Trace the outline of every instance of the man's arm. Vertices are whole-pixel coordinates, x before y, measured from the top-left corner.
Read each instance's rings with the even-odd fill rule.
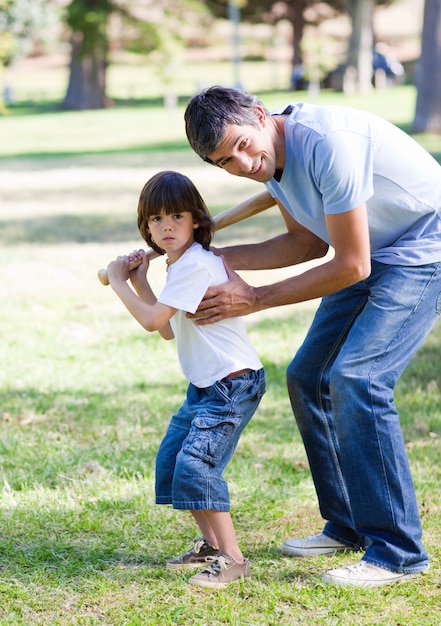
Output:
[[[215,254],[223,256],[229,267],[235,270],[246,270],[275,269],[294,265],[325,256],[328,250],[328,244],[296,222],[281,204],[277,202],[286,226],[287,232],[266,241],[254,244],[246,244],[214,249]]]
[[[335,253],[331,260],[306,271],[301,274],[273,284],[255,288],[247,284],[236,274],[232,271],[229,282],[214,288],[210,288],[195,315],[201,324],[211,323],[229,317],[245,315],[272,307],[302,302],[324,296],[349,286],[370,275],[370,248],[366,205],[364,204],[343,214],[327,216],[327,226]],[[291,260],[299,257],[298,251],[285,250]],[[308,260],[308,246],[304,244],[303,248],[304,260]],[[257,260],[255,264],[263,268],[269,265],[265,262]],[[279,258],[277,252],[273,251],[271,259]]]
[[[253,307],[255,311],[282,305],[296,303],[322,297],[338,291],[368,277],[371,269],[370,246],[366,205],[364,204],[345,213],[326,216],[328,229],[335,253],[333,258],[327,262],[306,271],[299,275],[274,284],[253,289],[255,298]]]

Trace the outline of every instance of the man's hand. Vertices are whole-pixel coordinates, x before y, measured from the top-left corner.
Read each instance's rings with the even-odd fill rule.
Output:
[[[254,288],[246,283],[242,278],[227,266],[224,262],[228,275],[228,282],[209,288],[206,293],[196,312],[193,314],[187,313],[187,317],[193,319],[200,325],[207,325],[227,318],[247,315],[255,311],[256,298]]]

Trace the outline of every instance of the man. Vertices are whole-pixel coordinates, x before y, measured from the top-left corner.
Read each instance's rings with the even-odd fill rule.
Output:
[[[232,272],[228,284],[209,290],[195,317],[199,324],[317,298],[323,298],[305,340],[287,370],[288,388],[293,410],[308,456],[322,516],[327,522],[322,532],[312,537],[287,540],[281,548],[286,555],[299,556],[365,549],[361,562],[326,572],[323,581],[342,585],[377,586],[404,580],[428,569],[429,559],[423,544],[419,513],[394,398],[394,389],[398,378],[439,317],[441,310],[441,166],[418,144],[393,125],[371,114],[342,107],[328,107],[297,103],[270,113],[253,95],[234,89],[212,87],[191,98],[185,114],[186,134],[193,149],[204,160],[225,169],[228,173],[262,182],[279,205],[287,232],[265,242],[219,249],[230,268],[247,270],[284,267],[324,256],[330,245],[334,251],[332,258],[292,278],[255,289]]]

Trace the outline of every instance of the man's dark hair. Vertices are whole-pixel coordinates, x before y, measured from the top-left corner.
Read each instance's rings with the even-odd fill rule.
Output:
[[[258,115],[255,106],[260,105],[266,110],[262,103],[253,95],[237,89],[214,86],[201,92],[193,97],[188,104],[185,113],[185,127],[188,140],[193,150],[205,161],[212,163],[209,157],[221,144],[225,136],[227,124],[234,124],[239,126],[250,125],[257,125]]]

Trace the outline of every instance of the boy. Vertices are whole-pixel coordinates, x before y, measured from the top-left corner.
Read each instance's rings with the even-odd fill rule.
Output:
[[[167,282],[157,299],[147,281],[148,257],[137,251],[128,257],[119,257],[108,266],[109,283],[134,318],[149,332],[158,331],[164,339],[176,338],[178,354],[183,373],[189,381],[186,400],[172,419],[158,452],[156,462],[156,504],[172,504],[175,509],[190,510],[202,536],[196,539],[190,551],[168,562],[167,568],[176,571],[208,566],[189,580],[191,585],[221,588],[250,574],[249,563],[240,550],[230,512],[228,486],[222,474],[233,453],[242,432],[256,410],[265,391],[265,376],[259,357],[248,339],[243,320],[237,317],[202,329],[185,315],[196,310],[208,287],[225,282],[227,275],[221,259],[209,251],[214,225],[205,203],[191,181],[185,175],[165,170],[155,175],[143,186],[138,205],[138,227],[143,238],[159,254],[167,254]],[[144,262],[135,270],[129,272],[129,261],[141,257]],[[136,293],[126,284],[129,277]]]

